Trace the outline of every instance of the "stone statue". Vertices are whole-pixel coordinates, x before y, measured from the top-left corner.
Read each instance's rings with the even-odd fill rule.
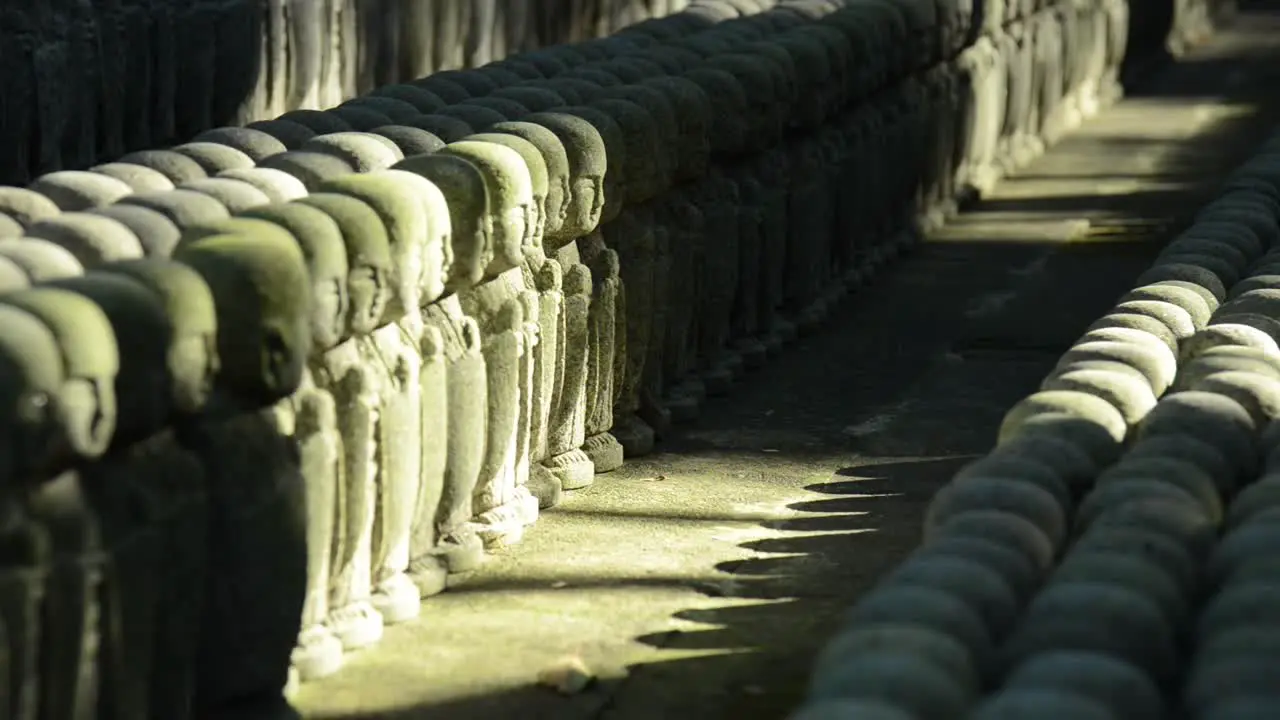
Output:
[[[292,440],[284,435],[272,408],[300,388],[311,343],[311,282],[303,252],[287,233],[261,231],[216,235],[181,242],[173,258],[197,271],[212,291],[217,318],[217,347],[222,366],[203,417],[181,428],[182,443],[199,456],[209,475],[208,518],[221,543],[207,554],[208,572],[220,582],[209,584],[202,619],[195,693],[195,706],[217,714],[252,699],[255,707],[282,705],[289,659],[297,639],[307,580],[305,489]],[[262,553],[267,545],[277,551]]]

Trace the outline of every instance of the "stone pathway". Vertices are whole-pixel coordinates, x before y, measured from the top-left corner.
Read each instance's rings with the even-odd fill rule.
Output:
[[[629,463],[545,515],[523,543],[499,554],[463,586],[429,601],[418,621],[391,629],[377,649],[350,657],[341,674],[304,688],[297,702],[307,717],[457,720],[476,718],[650,720],[657,718],[781,719],[799,700],[812,659],[853,599],[916,544],[923,503],[965,459],[988,449],[1003,410],[1034,388],[1058,355],[1148,266],[1162,240],[1280,116],[1280,13],[1249,11],[1238,24],[1057,145],[839,308],[829,326],[747,381],[730,399],[713,403],[700,423],[664,444],[662,454]],[[599,678],[590,688],[566,698],[534,685],[537,675],[566,655],[580,658]]]

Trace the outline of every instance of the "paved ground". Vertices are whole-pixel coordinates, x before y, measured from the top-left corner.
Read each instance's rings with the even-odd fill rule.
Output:
[[[353,657],[339,676],[304,688],[298,703],[308,717],[458,720],[475,718],[640,720],[697,718],[780,719],[799,701],[810,661],[852,601],[916,543],[922,505],[964,460],[988,448],[1003,410],[1032,389],[1061,351],[1146,268],[1161,240],[1280,115],[1280,95],[1266,91],[1280,81],[1280,14],[1252,13],[1234,29],[1148,82],[1144,90],[1083,127],[841,308],[831,325],[749,380],[732,398],[712,405],[701,423],[665,445],[663,454],[630,463],[545,515],[523,544],[495,558],[465,586],[429,602],[420,621],[391,629],[379,648]],[[589,690],[566,698],[533,685],[538,672],[567,655],[580,657],[600,678]]]

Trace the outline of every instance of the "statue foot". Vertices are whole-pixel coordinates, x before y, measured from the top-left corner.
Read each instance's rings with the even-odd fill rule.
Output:
[[[514,545],[522,541],[525,527],[523,520],[519,500],[512,500],[485,511],[475,518],[477,533],[484,545],[485,549],[491,550]]]
[[[345,652],[367,647],[377,643],[382,638],[384,627],[383,618],[368,601],[360,600],[331,611],[325,623],[339,640]]]
[[[707,397],[722,397],[728,395],[733,387],[734,375],[731,369],[724,364],[718,363],[700,374],[706,390]]]
[[[563,490],[572,490],[590,486],[594,481],[595,470],[594,465],[586,454],[579,449],[574,449],[554,456],[544,461],[545,465],[558,480]]]
[[[532,495],[537,499],[539,510],[557,506],[563,499],[563,488],[560,480],[544,465],[540,462],[532,462],[530,466],[530,472],[527,486]]]
[[[530,526],[536,523],[539,518],[539,500],[525,484],[518,484],[515,490],[515,495],[513,501],[517,516],[523,525]]]
[[[339,670],[343,664],[343,645],[330,629],[322,624],[315,624],[303,629],[298,636],[297,643],[291,654],[291,678],[296,677],[298,682],[310,681],[331,675]]]
[[[421,598],[431,597],[444,591],[448,574],[448,570],[441,558],[433,555],[427,555],[411,560],[407,575],[414,585]]]
[[[655,436],[652,428],[633,413],[615,413],[615,422],[611,432],[624,449],[624,458],[637,457],[647,455],[653,452],[655,444]]]
[[[587,437],[581,449],[592,462],[596,473],[606,473],[617,469],[623,465],[624,456],[623,447],[613,435],[606,431]]]
[[[415,618],[419,615],[421,606],[421,593],[413,582],[404,572],[396,573],[381,581],[375,586],[371,599],[372,606],[382,615],[384,626],[401,623]]]
[[[442,539],[439,544],[437,549],[447,571],[450,575],[474,571],[484,562],[484,545],[475,528],[468,523],[468,527]]]

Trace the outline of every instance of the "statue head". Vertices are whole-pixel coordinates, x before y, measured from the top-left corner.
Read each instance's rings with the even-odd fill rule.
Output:
[[[193,142],[202,143],[215,143],[235,149],[247,156],[255,163],[259,162],[272,155],[284,152],[288,149],[283,142],[267,132],[249,127],[221,127],[208,130],[196,136]]]
[[[137,165],[151,169],[163,175],[173,184],[177,185],[206,177],[208,174],[197,161],[181,153],[170,150],[155,149],[139,151],[127,154],[115,161],[116,163]]]
[[[212,177],[180,185],[179,190],[192,191],[211,197],[225,207],[227,212],[232,215],[240,213],[254,207],[270,203],[270,198],[251,183],[229,178]]]
[[[514,151],[520,155],[530,179],[532,198],[525,221],[525,231],[522,246],[527,251],[537,248],[541,248],[545,231],[547,210],[546,206],[549,182],[546,163],[537,147],[517,136],[498,132],[491,132],[470,136],[467,141],[494,143]]]
[[[114,447],[139,441],[162,429],[170,415],[173,404],[168,359],[174,338],[165,307],[159,296],[141,282],[122,273],[92,272],[84,276],[54,281],[46,286],[81,296],[101,309],[109,321],[118,345],[120,360],[115,382],[115,399],[119,406],[117,423],[112,442]]]
[[[217,344],[222,366],[217,385],[237,407],[266,407],[292,394],[302,380],[305,360],[311,349],[311,289],[305,259],[298,245],[283,231],[277,233],[258,231],[236,234],[216,235],[182,243],[174,250],[173,258],[198,272],[212,291],[217,318]]]
[[[118,221],[105,216],[79,212],[69,212],[48,220],[38,222],[27,229],[26,237],[46,240],[62,247],[72,254],[83,267],[90,267],[119,260],[139,258],[144,255],[143,247],[137,236],[126,226]]]
[[[422,252],[422,270],[419,282],[419,303],[424,306],[435,302],[446,292],[445,285],[453,264],[452,236],[453,232],[449,207],[444,195],[436,185],[421,175],[398,169],[389,169],[373,174],[387,177],[411,191],[423,207],[427,223]]]
[[[547,181],[542,234],[545,239],[560,238],[568,217],[572,196],[572,178],[570,172],[568,155],[564,144],[554,132],[548,128],[534,123],[518,121],[499,124],[490,129],[494,133],[501,133],[519,138],[533,146],[541,156],[546,170]]]
[[[658,195],[664,188],[662,182],[662,170],[667,169],[659,159],[661,139],[658,134],[658,125],[644,108],[629,100],[603,98],[592,102],[589,107],[608,115],[620,128],[624,145],[624,164],[621,178],[625,202],[631,204],[642,203]]]
[[[130,195],[121,199],[117,204],[138,206],[153,210],[165,216],[180,229],[192,225],[216,221],[229,216],[227,206],[211,195],[193,190],[179,188],[168,192]]]
[[[29,237],[4,239],[0,240],[0,256],[8,259],[20,266],[33,284],[69,277],[83,275],[84,267],[69,250],[47,240]]]
[[[119,348],[110,321],[100,307],[84,296],[52,287],[33,287],[3,296],[0,303],[20,309],[38,318],[53,333],[62,361],[63,379],[55,397],[55,405],[70,453],[78,458],[91,459],[101,456],[109,446],[117,420],[115,381],[120,368]]]
[[[132,193],[144,194],[169,191],[174,189],[175,185],[168,177],[153,169],[139,165],[117,162],[103,164],[90,168],[89,172],[109,177],[124,183],[130,188]]]
[[[587,106],[570,106],[557,111],[552,115],[571,115],[586,121],[596,130],[605,147],[607,160],[603,184],[603,204],[599,219],[599,223],[606,223],[616,218],[622,211],[626,198],[628,170],[627,144],[624,133],[612,116],[599,108]]]
[[[385,175],[349,175],[331,180],[321,185],[320,191],[349,195],[361,200],[374,209],[386,230],[391,256],[388,280],[390,296],[385,308],[381,324],[397,321],[410,311],[416,311],[421,305],[421,291],[423,251],[427,236],[427,219],[425,207],[410,188]]]
[[[258,166],[279,170],[297,178],[309,191],[313,191],[326,180],[356,172],[356,168],[348,161],[334,153],[298,150],[292,150],[270,157]]]
[[[676,158],[675,176],[676,180],[694,180],[705,174],[710,158],[711,145],[710,129],[713,110],[710,99],[699,85],[683,77],[660,77],[644,81],[644,85],[664,94],[675,110],[675,119],[678,124],[679,152]]]
[[[555,135],[565,151],[570,183],[563,220],[558,237],[562,239],[582,237],[592,232],[599,225],[605,201],[605,179],[609,162],[608,148],[599,130],[585,119],[571,114],[555,112],[534,114],[526,118],[525,122],[545,128]]]
[[[430,132],[445,143],[455,142],[475,132],[472,126],[462,119],[448,115],[436,114],[422,115],[407,125]],[[411,157],[407,152],[405,157]]]
[[[87,214],[108,218],[120,223],[129,229],[139,241],[145,257],[167,257],[180,238],[181,231],[175,223],[162,213],[142,206],[122,204],[118,203],[113,205],[88,211]]]
[[[476,131],[483,131],[493,125],[510,119],[492,108],[465,102],[461,104],[451,105],[438,111],[437,115],[455,118],[464,122]]]
[[[410,85],[430,92],[448,105],[455,104],[472,97],[472,93],[443,73],[435,73],[426,77],[410,81]]]
[[[250,156],[230,146],[219,143],[194,141],[183,145],[174,146],[171,150],[195,161],[207,175],[212,176],[226,170],[251,168],[256,163]]]
[[[368,94],[374,97],[386,97],[406,103],[414,108],[420,114],[430,114],[447,105],[446,101],[429,90],[406,83],[384,85],[376,88]]]
[[[356,109],[376,113],[389,119],[393,123],[400,123],[411,120],[424,112],[407,100],[375,92],[349,99],[340,105],[339,109]],[[367,131],[373,127],[384,125],[389,123],[367,124],[362,122],[347,120],[353,128]],[[425,91],[409,86],[414,91],[421,93]],[[357,127],[358,124],[365,127]]]
[[[548,89],[524,84],[506,87],[496,91],[492,98],[502,100],[507,100],[517,103],[524,111],[522,115],[531,112],[543,112],[551,110],[564,104],[563,98]]]
[[[407,125],[390,125],[377,128],[371,132],[391,141],[396,145],[402,158],[420,154],[437,152],[446,145],[445,141],[429,131],[420,128]]]
[[[238,224],[225,226],[227,232],[251,229],[243,223],[262,222],[271,223],[287,232],[300,249],[306,262],[311,285],[311,314],[310,318],[313,352],[322,352],[340,343],[346,331],[349,311],[348,277],[350,272],[342,231],[336,222],[321,209],[299,203],[265,205],[253,209],[231,222]]]
[[[300,149],[305,152],[314,152],[332,155],[341,159],[356,172],[365,173],[387,168],[404,158],[399,148],[392,140],[374,133],[358,132],[342,132],[318,136],[304,143]]]
[[[520,154],[508,148],[491,143],[464,140],[447,146],[440,153],[464,158],[480,170],[488,190],[489,208],[493,226],[493,257],[487,272],[487,277],[493,277],[508,269],[519,266],[523,261],[525,248],[530,239],[526,230],[533,202],[532,185],[528,170]]]
[[[506,120],[517,120],[530,112],[529,108],[512,99],[494,95],[470,99],[459,104],[459,107],[477,107],[491,110],[502,116]]]
[[[245,127],[262,132],[274,138],[288,150],[297,149],[303,142],[317,135],[315,131],[300,123],[285,119],[273,119],[250,123]],[[255,161],[260,162],[266,158],[255,158]],[[272,152],[265,157],[269,157],[278,153]]]
[[[262,167],[255,167],[241,170],[230,170],[219,173],[218,177],[247,183],[255,188],[268,198],[271,203],[289,202],[304,197],[307,193],[307,189],[299,179],[280,170]]]
[[[712,110],[710,136],[712,153],[728,155],[736,155],[742,152],[746,145],[748,125],[748,108],[742,88],[735,78],[725,71],[709,67],[701,67],[686,73],[683,77],[697,84],[709,98]]]
[[[324,192],[313,194],[296,202],[318,210],[328,216],[338,227],[346,253],[347,273],[346,282],[347,312],[342,334],[343,338],[371,333],[380,323],[390,296],[391,251],[386,229],[376,211],[364,201],[346,194]]]
[[[675,108],[664,93],[647,85],[637,84],[605,89],[600,98],[623,100],[637,105],[648,115],[655,139],[654,163],[659,193],[674,184],[679,158],[686,149],[693,150],[682,134],[682,127],[678,120]]]
[[[123,181],[105,174],[83,171],[59,171],[40,176],[27,187],[51,200],[63,212],[74,212],[109,205],[134,192],[130,186]]]
[[[439,190],[447,204],[450,230],[449,270],[445,285],[446,292],[454,292],[479,284],[493,256],[493,233],[489,194],[484,175],[476,165],[461,156],[443,153],[410,157],[396,164],[392,169],[411,173],[427,179]]]
[[[0,447],[0,471],[7,482],[33,483],[47,480],[41,475],[55,470],[54,464],[67,435],[57,403],[64,380],[63,359],[56,339],[50,328],[36,316],[16,306],[0,303],[0,433],[4,434]]]
[[[353,131],[353,127],[343,119],[331,113],[313,109],[298,109],[284,113],[279,119],[302,125],[316,135]]]

